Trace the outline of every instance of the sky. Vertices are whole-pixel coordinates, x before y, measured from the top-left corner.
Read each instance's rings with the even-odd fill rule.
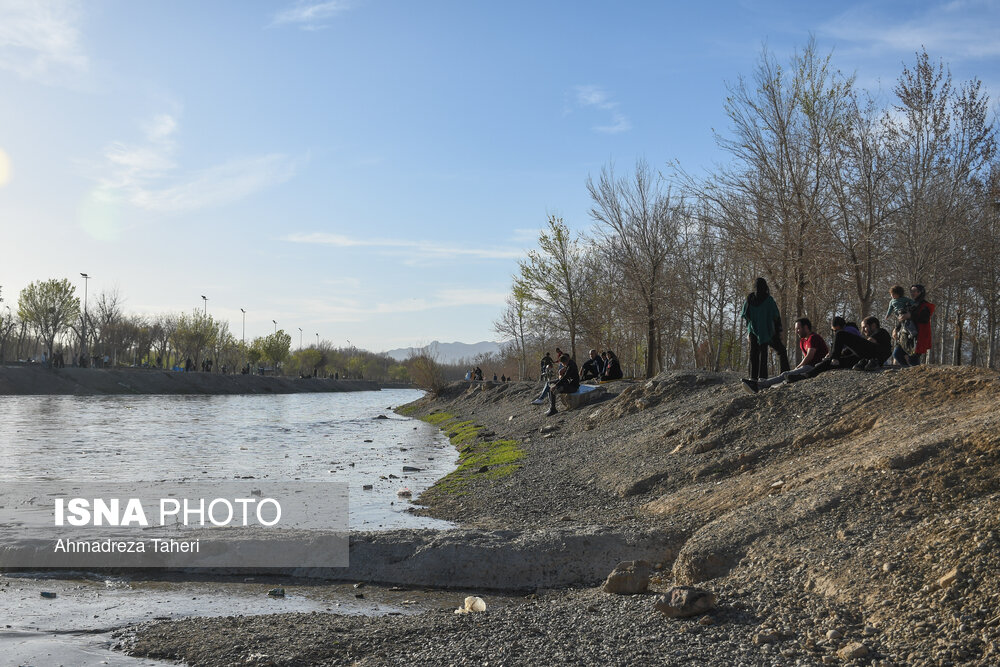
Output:
[[[88,296],[117,289],[129,312],[151,314],[202,309],[229,322],[233,334],[250,338],[282,328],[307,345],[319,338],[378,351],[442,341],[489,341],[518,264],[550,214],[561,216],[573,230],[590,230],[586,178],[610,162],[625,168],[640,157],[660,168],[675,160],[696,175],[725,160],[714,139],[729,128],[722,109],[728,84],[750,74],[764,45],[784,60],[813,36],[837,67],[889,101],[894,80],[920,47],[949,65],[956,80],[980,77],[994,102],[1000,91],[1000,0],[945,2],[664,2],[397,0],[188,1],[0,0],[0,297],[15,310],[18,291],[34,280],[69,278],[83,295],[81,272],[89,274]]]

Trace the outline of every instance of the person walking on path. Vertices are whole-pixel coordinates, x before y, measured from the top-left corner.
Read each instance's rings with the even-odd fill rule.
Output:
[[[766,378],[768,374],[767,361],[768,347],[774,349],[779,359],[781,372],[787,372],[790,368],[786,350],[781,340],[782,334],[782,326],[780,312],[769,290],[769,286],[763,277],[756,279],[755,291],[748,295],[741,311],[741,318],[747,322],[750,357],[750,380],[755,381]]]

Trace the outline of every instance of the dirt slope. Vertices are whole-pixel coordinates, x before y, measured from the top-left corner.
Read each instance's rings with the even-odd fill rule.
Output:
[[[976,369],[924,367],[871,374],[843,371],[749,395],[740,391],[736,376],[705,373],[666,373],[647,383],[624,384],[619,394],[600,405],[546,419],[539,408],[526,405],[532,389],[516,386],[452,387],[445,395],[420,407],[473,417],[505,436],[521,438],[528,453],[521,468],[508,477],[471,485],[460,498],[429,494],[429,513],[485,523],[557,522],[568,517],[593,523],[652,525],[670,537],[664,545],[664,566],[673,582],[711,584],[715,580],[782,582],[798,593],[817,594],[854,610],[857,628],[871,625],[885,642],[908,647],[914,658],[1000,663],[1000,375]],[[537,429],[554,425],[558,429],[547,439]],[[958,575],[937,582],[957,567]]]

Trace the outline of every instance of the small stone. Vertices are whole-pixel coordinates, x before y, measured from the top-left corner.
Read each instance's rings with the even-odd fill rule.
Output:
[[[273,588],[268,591],[267,594],[270,597],[285,597],[285,592],[284,588]]]
[[[865,645],[858,642],[851,642],[837,651],[837,655],[844,660],[851,660],[868,656],[869,650]]]
[[[592,604],[587,606],[587,611],[590,612],[596,612],[598,611],[598,607],[596,605]]]
[[[359,589],[365,587],[366,584],[363,582],[359,582],[352,585],[355,589]]]
[[[865,625],[862,632],[863,636],[872,636],[879,633],[877,628],[871,625]]]
[[[687,586],[673,586],[665,594],[657,598],[654,607],[660,612],[671,618],[695,616],[703,614],[714,609],[716,605],[716,595],[705,590]]]
[[[364,599],[364,594],[362,593],[357,593],[353,596],[357,599]]]
[[[56,592],[42,591],[40,594],[41,597],[47,599],[55,599],[57,596]]]
[[[835,640],[843,638],[843,633],[836,629],[830,629],[826,634],[827,639]]]
[[[884,572],[889,573],[895,570],[896,569],[893,563],[887,562],[883,564],[882,569]]]
[[[710,626],[715,624],[715,620],[710,616],[707,615],[702,617],[698,620],[699,625],[706,626]]]
[[[755,635],[752,642],[756,645],[768,645],[777,643],[780,639],[779,635],[776,631],[770,630],[765,630]]]
[[[960,579],[962,575],[961,571],[956,567],[950,570],[943,576],[937,580],[937,586],[941,588],[948,588],[955,584]]]
[[[477,470],[478,473],[484,473],[488,472],[490,466],[484,465]]]
[[[648,589],[649,579],[652,570],[651,565],[648,561],[641,560],[637,561],[626,561],[619,563],[609,575],[603,585],[603,590],[608,593],[629,595],[645,593]]]
[[[371,490],[373,489],[373,485],[371,484],[366,484],[362,486],[363,490]]]

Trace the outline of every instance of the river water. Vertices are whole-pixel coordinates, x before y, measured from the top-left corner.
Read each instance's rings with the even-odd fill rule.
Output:
[[[257,396],[0,396],[0,481],[62,480],[100,482],[168,480],[205,482],[241,479],[266,479],[272,481],[337,481],[349,485],[349,521],[352,531],[449,526],[446,522],[415,516],[405,511],[411,503],[396,494],[407,487],[414,497],[454,468],[458,454],[435,426],[394,414],[390,408],[420,398],[420,391],[395,389],[376,392],[317,393]],[[419,468],[420,472],[403,472],[403,466]]]
[[[400,528],[448,528],[450,523],[408,514],[409,501],[396,495],[405,486],[414,497],[455,468],[458,454],[436,427],[394,414],[390,408],[418,399],[422,392],[411,390],[254,396],[0,396],[0,483],[60,480],[107,483],[160,480],[209,482],[248,479],[287,482],[338,481],[349,485],[349,521],[352,530],[384,530]],[[166,664],[148,660],[135,660],[108,650],[112,643],[109,629],[154,618],[301,611],[374,614],[415,613],[445,602],[410,592],[373,591],[360,601],[351,585],[250,577],[198,579],[195,575],[175,575],[175,579],[112,577],[96,573],[21,573],[0,573],[0,606],[6,613],[6,625],[0,626],[0,645],[11,664],[136,665]],[[270,598],[266,591],[275,584],[287,588],[287,597]],[[447,594],[447,604],[459,606],[462,595]],[[402,466],[420,468],[419,472],[402,472]]]

